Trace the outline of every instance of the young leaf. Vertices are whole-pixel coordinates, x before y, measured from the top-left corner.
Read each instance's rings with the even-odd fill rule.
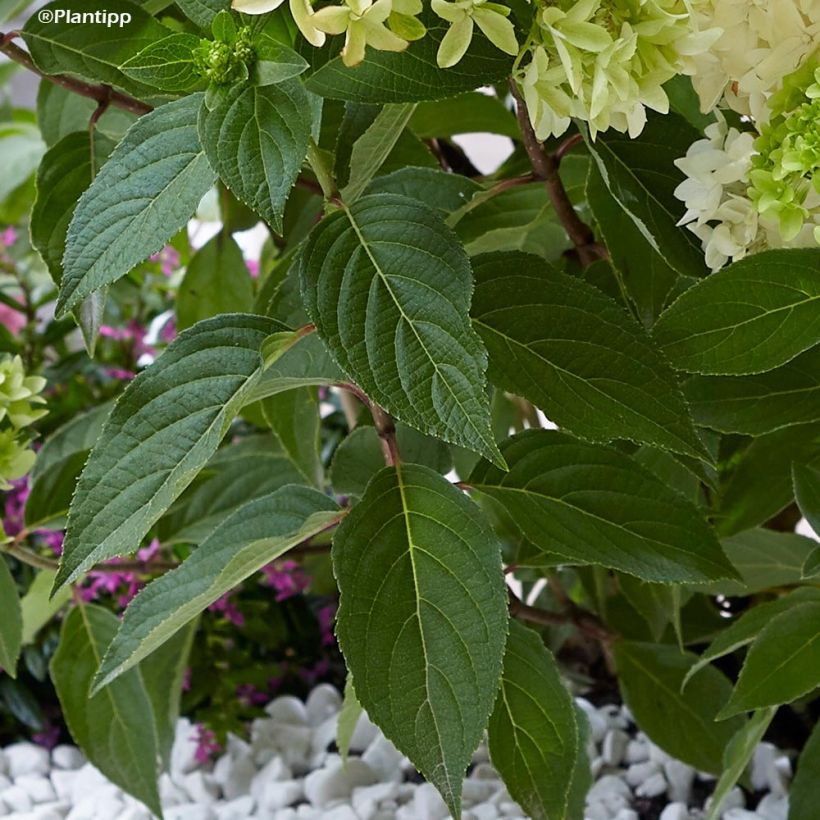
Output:
[[[87,24],[62,21],[54,15],[67,10],[65,4],[58,0],[43,7],[39,14],[32,14],[24,26],[22,34],[35,65],[46,75],[69,73],[94,82],[117,86],[139,97],[157,93],[149,86],[126,76],[119,68],[123,63],[153,43],[172,33],[139,5],[123,0],[107,0],[105,12],[130,15],[130,22],[121,26],[94,25],[90,30]],[[72,0],[70,12],[83,14],[99,12],[100,6],[96,0]]]
[[[176,32],[154,41],[139,52],[123,62],[120,68],[123,74],[131,79],[162,91],[174,93],[187,93],[203,85],[205,81],[196,69],[195,62],[195,54],[201,39],[192,33]]]
[[[644,330],[623,309],[594,286],[550,268],[542,259],[522,253],[481,255],[474,260],[476,287],[471,313],[473,321],[490,354],[489,378],[496,384],[533,402],[557,425],[593,442],[622,438],[701,458],[709,456],[697,435],[675,375]]]
[[[100,607],[82,604],[74,608],[63,623],[59,644],[51,662],[50,671],[71,734],[91,763],[113,782],[141,801],[156,814],[162,814],[157,785],[157,742],[153,710],[139,671],[133,670],[102,692],[90,697],[90,687],[100,661],[118,626],[118,620],[114,614]]]
[[[211,25],[215,16],[221,11],[228,11],[230,8],[230,0],[177,0],[176,4],[185,15],[202,29],[209,33],[211,30]]]
[[[327,529],[340,519],[341,512],[333,500],[311,488],[290,485],[246,504],[222,522],[180,566],[156,579],[142,590],[128,607],[120,628],[106,653],[94,683],[95,692],[109,684],[147,656],[221,596],[295,545]]]
[[[343,703],[337,719],[336,744],[343,762],[347,761],[354,732],[360,717],[363,713],[363,709],[357,699],[351,676],[348,672],[345,685]]]
[[[420,203],[401,196],[380,194],[367,196],[322,220],[306,240],[300,267],[303,299],[317,331],[345,372],[364,389],[370,398],[396,417],[419,430],[473,450],[498,463],[503,463],[490,430],[488,400],[484,389],[485,349],[468,320],[472,283],[469,260],[454,234],[436,213]]]
[[[65,270],[56,312],[62,316],[90,294],[126,275],[134,266],[159,250],[190,219],[200,200],[213,184],[214,175],[200,145],[196,129],[196,117],[203,95],[195,94],[164,105],[141,118],[129,130],[79,202],[69,227],[63,266]]]
[[[728,794],[742,776],[776,711],[776,706],[756,711],[749,720],[731,739],[724,753],[723,770],[712,795],[710,808],[705,820],[719,820],[723,804]]]
[[[284,207],[306,155],[310,139],[312,122],[308,97],[298,79],[267,86],[238,85],[221,95],[212,109],[202,106],[199,118],[199,134],[211,164],[227,187],[277,231],[281,232]]]
[[[259,404],[264,418],[285,453],[306,482],[310,485],[321,487],[322,475],[322,466],[319,455],[320,429],[319,403],[316,389],[308,387],[284,392],[267,398]]]
[[[797,761],[797,769],[789,791],[789,820],[815,820],[818,804],[820,800],[820,722],[817,722]]]
[[[184,278],[178,289],[176,304],[177,328],[181,330],[220,313],[251,312],[254,299],[252,282],[240,248],[230,234],[221,231],[194,254],[187,266]]]
[[[360,702],[377,725],[441,793],[455,817],[460,815],[462,780],[467,765],[482,736],[496,696],[501,673],[508,617],[499,543],[477,507],[446,480],[426,467],[406,465],[384,469],[372,479],[360,503],[353,508],[334,536],[333,561],[341,596],[336,630]]]
[[[651,116],[641,134],[634,138],[611,129],[598,135],[594,141],[587,139],[587,146],[609,191],[649,244],[678,274],[700,278],[707,273],[699,240],[689,231],[678,227],[677,223],[684,210],[683,204],[674,196],[674,190],[685,177],[674,165],[675,160],[685,155],[688,148],[701,135],[676,114]]]
[[[533,820],[568,820],[583,814],[583,798],[591,780],[582,727],[571,696],[561,680],[554,658],[536,633],[512,620],[505,653],[501,686],[488,729],[489,748],[492,761],[513,798]]]
[[[817,467],[795,462],[792,466],[792,475],[796,501],[803,515],[816,533],[820,533],[820,471]]]
[[[789,702],[811,691],[820,684],[820,602],[805,602],[773,618],[761,631],[750,648],[731,698],[719,715],[720,720],[745,711]]]
[[[737,574],[721,550],[716,538],[696,507],[626,455],[608,447],[584,443],[557,431],[537,430],[516,435],[503,444],[502,452],[510,468],[506,473],[484,462],[478,465],[468,480],[471,487],[499,501],[516,521],[523,534],[543,551],[560,555],[573,562],[599,564],[651,581],[672,582],[733,578]]]
[[[71,598],[71,588],[65,588],[52,597],[50,594],[56,573],[49,570],[41,570],[34,578],[28,590],[20,601],[22,621],[22,646],[33,643],[38,633]]]
[[[260,345],[277,326],[274,321],[261,317],[230,314],[209,319],[182,333],[152,366],[130,383],[112,411],[82,473],[71,506],[63,554],[56,582],[57,588],[72,581],[96,562],[135,550],[152,525],[189,484],[215,451],[261,371]]]
[[[728,721],[716,722],[716,715],[731,691],[730,681],[714,667],[708,667],[695,678],[682,693],[681,687],[685,674],[697,656],[690,653],[682,653],[673,645],[620,641],[613,648],[623,698],[638,723],[651,740],[671,755],[701,770],[717,774],[722,770],[724,750],[732,738],[745,724],[744,718],[735,717]]]
[[[684,383],[684,391],[697,424],[725,433],[740,433],[752,436],[760,436],[787,426],[820,421],[820,346],[815,346],[782,366],[764,373],[744,376],[693,376]]]
[[[16,677],[16,667],[22,643],[22,637],[23,625],[20,600],[18,594],[16,584],[5,559],[0,554],[0,667],[13,678]]]
[[[820,341],[820,248],[809,249],[774,250],[749,256],[717,272],[686,291],[662,314],[654,328],[654,336],[675,368],[693,373],[720,375],[741,375],[765,372],[784,364]]]

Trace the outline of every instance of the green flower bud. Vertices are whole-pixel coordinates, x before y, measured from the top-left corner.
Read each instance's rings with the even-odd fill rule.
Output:
[[[35,453],[17,441],[15,430],[0,430],[0,489],[7,490],[11,487],[10,482],[20,478],[27,474],[33,466],[36,458]]]

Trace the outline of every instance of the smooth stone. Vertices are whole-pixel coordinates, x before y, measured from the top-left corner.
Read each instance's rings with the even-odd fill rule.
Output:
[[[488,763],[482,763],[474,767],[469,776],[470,779],[477,780],[487,780],[498,781],[499,777],[498,774],[492,766]]]
[[[125,808],[124,802],[119,799],[114,791],[99,790],[98,793],[89,795],[74,806],[65,820],[109,820],[118,816]],[[165,816],[169,817],[166,811]]]
[[[364,752],[361,759],[367,765],[383,780],[402,780],[401,768],[405,758],[384,735],[379,735]]]
[[[124,812],[117,817],[117,820],[153,820],[153,816],[147,809],[140,805],[131,805],[126,808]]]
[[[160,799],[163,807],[172,807],[186,804],[190,801],[190,797],[182,787],[172,780],[168,774],[164,773],[159,777],[159,789]]]
[[[740,787],[734,786],[722,801],[722,810],[724,814],[728,811],[735,808],[745,808],[745,798],[743,792]],[[711,797],[706,800],[704,808],[704,813],[708,813],[712,804],[712,799]]]
[[[56,801],[51,803],[38,805],[29,813],[24,816],[31,820],[64,820],[70,810],[70,806],[66,803]],[[123,820],[121,814],[116,820]]]
[[[175,773],[189,773],[200,766],[195,756],[198,746],[196,737],[197,731],[191,721],[182,717],[176,724],[174,742],[172,748],[170,762],[170,772]]]
[[[690,820],[690,815],[688,810],[688,806],[684,803],[678,802],[673,802],[664,807],[660,815],[659,820]]]
[[[590,727],[590,738],[597,744],[601,743],[609,727],[607,720],[590,702],[583,698],[575,698],[576,704],[583,710],[588,720]]]
[[[602,759],[607,765],[614,766],[620,764],[624,757],[629,740],[629,736],[621,729],[609,729],[605,735],[602,746]]]
[[[245,748],[234,745],[232,750],[229,745],[229,751],[217,760],[213,770],[213,779],[221,787],[223,795],[228,801],[249,793],[253,779],[257,772],[250,747]]]
[[[45,748],[32,743],[22,742],[5,747],[4,754],[7,764],[7,772],[11,779],[15,780],[22,775],[48,775],[51,767],[50,754]]]
[[[311,691],[305,702],[305,710],[310,726],[318,726],[329,718],[338,714],[342,707],[342,698],[336,688],[329,684],[320,684]]]
[[[297,820],[298,816],[296,811],[293,809],[287,808],[289,809],[278,810],[273,816],[273,820]]]
[[[585,820],[611,820],[611,812],[603,802],[595,800],[597,801],[588,801],[584,810],[584,816]]]
[[[756,807],[756,813],[766,820],[787,820],[789,807],[788,797],[771,793],[764,796],[760,801]]]
[[[286,764],[296,771],[304,771],[310,754],[312,731],[308,726],[282,723],[272,719],[258,719],[253,722],[251,735],[254,759],[258,766],[263,766],[276,756],[281,756]]]
[[[260,770],[255,774],[250,787],[250,794],[257,802],[261,802],[262,795],[267,785],[272,782],[285,781],[293,780],[293,774],[291,770],[284,762],[281,757],[276,756],[272,759]]]
[[[674,759],[666,762],[663,767],[668,786],[667,793],[669,800],[673,802],[680,802],[688,804],[695,775],[695,769],[687,764]]]
[[[644,762],[630,765],[624,775],[624,779],[629,786],[635,788],[660,771],[660,765],[653,761],[648,760]]]
[[[122,796],[121,791],[107,780],[103,774],[94,766],[88,763],[80,769],[73,772],[71,802],[73,806],[90,796],[99,793],[110,795],[112,799],[119,800]]]
[[[165,820],[216,820],[216,815],[210,806],[201,806],[194,804],[185,804],[187,805],[176,806],[163,811]]]
[[[293,696],[286,695],[277,697],[265,707],[265,711],[271,719],[280,724],[304,726],[309,724],[308,716],[305,704],[299,699]]]
[[[590,771],[593,779],[597,779],[605,764],[604,759],[600,756],[596,756],[591,759],[590,766]]]
[[[269,810],[275,810],[291,806],[304,797],[303,781],[291,780],[281,781],[277,780],[266,783],[258,800],[260,807]]]
[[[220,795],[220,791],[219,786],[211,775],[207,774],[200,770],[177,778],[177,782],[184,790],[189,795],[191,802],[199,804],[209,805],[217,801]]]
[[[0,797],[0,817],[10,815],[11,811],[2,799]]]
[[[312,772],[305,777],[304,784],[304,794],[313,806],[324,808],[335,800],[345,800],[349,799],[354,788],[361,786],[372,785],[378,781],[378,777],[374,771],[362,761],[352,757],[344,767],[339,759],[330,763],[326,767]]]
[[[632,809],[628,808],[621,808],[617,813],[614,818],[614,820],[639,820],[639,816],[637,812]]]
[[[63,800],[70,801],[76,777],[76,772],[72,770],[55,770],[50,773],[50,780],[59,799]]]
[[[251,816],[256,806],[254,798],[248,795],[236,799],[219,804],[213,807],[218,820],[244,820]]]
[[[650,741],[648,741],[649,756],[649,760],[662,766],[665,763],[673,758],[658,746]]]
[[[0,775],[4,775],[8,773],[8,761],[4,751],[0,748]]]
[[[647,797],[651,798],[661,795],[667,791],[667,780],[661,772],[657,772],[642,783],[635,789],[635,794],[640,797]]]
[[[497,808],[491,804],[484,804],[471,807],[470,812],[475,820],[496,820],[499,816]]]
[[[647,744],[638,740],[633,739],[628,742],[625,754],[625,761],[630,764],[645,762],[649,759],[649,750]]]
[[[50,780],[46,777],[35,775],[22,775],[16,779],[15,784],[25,790],[29,795],[34,803],[45,803],[57,801],[57,794]]]
[[[351,802],[354,810],[358,811],[359,804],[366,801],[370,801],[377,804],[390,800],[394,800],[399,794],[399,786],[394,782],[380,782],[372,785],[355,787],[352,791]]]
[[[736,807],[724,812],[721,816],[722,820],[760,820],[760,816],[756,812],[748,811],[745,809]]]
[[[0,797],[12,812],[28,812],[33,808],[34,802],[26,790],[20,786],[16,785],[15,784],[3,791]]]
[[[51,759],[53,767],[65,770],[75,770],[80,768],[87,762],[84,754],[78,748],[68,745],[58,745],[52,750]]]
[[[366,713],[362,712],[359,717],[351,737],[350,746],[350,751],[361,753],[381,734],[380,730],[370,720]]]
[[[475,804],[483,803],[489,799],[500,785],[500,781],[496,783],[488,780],[474,780],[466,779],[463,784],[462,799],[464,803],[472,807]]]
[[[608,704],[603,706],[598,710],[603,716],[609,727],[622,730],[628,728],[629,721],[622,711],[620,706],[613,704]]]
[[[413,799],[413,807],[417,817],[422,818],[428,818],[428,820],[443,820],[449,816],[450,812],[441,796],[435,787],[429,783],[423,783],[418,786],[415,792]]]
[[[779,753],[777,749],[773,744],[766,742],[761,742],[755,749],[752,759],[750,770],[750,779],[753,789],[757,791],[765,789],[770,787],[770,783],[774,777],[775,761]]]
[[[8,788],[12,786],[13,784],[12,780],[5,775],[0,774],[0,792],[1,792]]]
[[[322,812],[322,820],[361,820],[351,807],[342,805],[330,810],[326,810]]]
[[[314,768],[320,766],[331,744],[335,742],[337,733],[338,719],[338,715],[334,714],[315,727],[312,733],[311,740],[311,764]]]

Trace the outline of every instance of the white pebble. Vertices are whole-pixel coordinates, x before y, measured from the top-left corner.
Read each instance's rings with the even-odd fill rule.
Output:
[[[215,805],[214,812],[219,820],[245,820],[252,815],[256,806],[256,801],[249,795]]]
[[[228,753],[219,758],[214,766],[213,779],[221,787],[224,798],[231,800],[249,793],[252,781],[256,773],[256,767],[250,749],[236,748],[231,749],[230,743]]]
[[[59,799],[70,801],[73,790],[73,786],[76,776],[76,772],[69,770],[62,770],[56,769],[51,772],[50,777],[51,782]]]
[[[611,820],[611,815],[610,811],[604,803],[600,801],[588,801],[585,808],[584,813],[585,820]]]
[[[310,753],[312,732],[308,726],[295,724],[281,723],[276,719],[260,719],[253,721],[251,734],[254,760],[258,766],[263,766],[276,756],[281,756],[286,764],[295,771],[305,771]]]
[[[629,741],[625,754],[625,761],[630,764],[648,761],[649,755],[648,743],[635,739]]]
[[[176,723],[174,742],[172,748],[170,763],[170,772],[175,773],[189,773],[198,767],[198,762],[196,758],[196,752],[198,747],[197,738],[197,730],[188,719],[182,718]]]
[[[499,817],[498,812],[495,806],[491,804],[483,804],[472,807],[468,814],[472,816],[472,820],[495,820]],[[465,813],[465,818],[468,816]]]
[[[667,783],[663,774],[658,772],[646,780],[636,788],[635,792],[638,797],[655,797],[667,791]]]
[[[50,756],[48,750],[35,744],[26,742],[20,742],[4,748],[4,754],[7,764],[7,771],[10,777],[15,780],[22,775],[40,775],[47,776],[50,770]]]
[[[0,797],[7,806],[14,812],[26,812],[31,810],[33,806],[33,802],[31,797],[25,789],[20,786],[14,785],[3,791]]]
[[[305,710],[308,721],[312,726],[318,726],[328,718],[337,715],[342,705],[342,699],[338,691],[331,684],[320,684],[311,691],[305,703]]]
[[[607,798],[614,795],[620,795],[627,799],[631,798],[631,793],[629,788],[621,778],[613,775],[605,775],[593,784],[587,795],[587,801],[590,803],[597,801],[603,801]]]
[[[135,804],[126,808],[124,812],[117,817],[117,820],[152,820],[153,817],[146,808],[139,804]]]
[[[159,791],[161,802],[164,807],[172,807],[180,805],[184,805],[189,802],[190,798],[183,788],[173,781],[169,775],[164,773],[159,777]]]
[[[53,767],[66,770],[75,770],[80,768],[86,763],[86,759],[84,755],[78,748],[68,745],[58,745],[52,750],[51,759]]]
[[[25,816],[31,820],[64,820],[71,807],[66,803],[56,801],[51,803],[36,805],[33,810]],[[122,814],[116,820],[123,820]],[[144,820],[150,820],[146,815]]]
[[[207,806],[201,806],[194,804],[185,805],[173,807],[164,811],[165,820],[216,820],[216,816],[213,810]]]
[[[576,704],[580,707],[587,717],[590,727],[590,737],[596,743],[601,743],[609,727],[607,719],[587,700],[580,697],[576,699]]]
[[[617,813],[614,818],[614,820],[639,820],[639,815],[633,810],[629,808],[621,808]]]
[[[265,788],[270,782],[278,781],[293,780],[293,774],[291,770],[284,762],[281,757],[276,756],[272,759],[260,770],[254,776],[250,788],[250,794],[258,803],[260,800]]]
[[[734,808],[741,808],[745,807],[745,798],[741,789],[736,786],[730,790],[722,802],[721,808],[724,813]],[[704,809],[706,813],[710,810],[713,800],[710,796],[706,801]]]
[[[629,736],[623,731],[617,728],[608,730],[604,738],[602,746],[602,756],[604,763],[610,766],[616,766],[623,760],[629,740]]]
[[[401,768],[405,758],[384,735],[379,735],[365,751],[361,758],[378,776],[382,780],[402,780]]]
[[[306,726],[309,722],[307,712],[305,705],[302,701],[295,697],[285,695],[276,698],[264,708],[269,717],[277,723],[288,725]]]
[[[330,810],[322,811],[322,820],[360,820],[356,813],[348,806],[343,805]]]
[[[288,780],[284,781],[269,781],[264,787],[258,801],[260,807],[267,810],[274,810],[288,807],[302,799],[304,795],[303,782],[295,780]]]
[[[723,820],[760,820],[760,817],[757,813],[741,808],[736,807],[724,812],[721,816]]]
[[[635,788],[660,771],[660,765],[653,761],[645,761],[647,762],[631,764],[624,775],[625,780],[631,787]]]
[[[766,794],[761,800],[756,807],[756,813],[766,820],[787,820],[789,807],[788,797],[780,795],[770,794]]]
[[[667,805],[660,814],[659,820],[690,820],[690,815],[686,803],[674,802]]]
[[[350,798],[353,788],[358,786],[371,785],[379,780],[373,770],[359,759],[353,758],[347,761],[347,765],[343,767],[340,761],[333,763],[326,767],[308,774],[304,781],[304,789],[305,795],[312,805],[322,808],[336,800],[345,800]]]
[[[191,802],[198,804],[211,805],[219,798],[219,786],[211,775],[198,770],[189,774],[178,777],[177,782],[189,796]]]
[[[15,784],[25,790],[31,798],[34,803],[45,803],[52,802],[57,800],[57,795],[53,786],[48,778],[38,775],[22,775],[16,779]]]
[[[694,781],[695,773],[694,768],[682,762],[673,759],[668,761],[664,764],[664,771],[668,785],[667,795],[671,802],[680,802],[688,804],[690,798],[692,785]]]

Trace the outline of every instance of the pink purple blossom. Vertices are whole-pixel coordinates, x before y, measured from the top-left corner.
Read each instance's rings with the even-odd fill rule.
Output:
[[[280,602],[303,592],[310,585],[310,578],[304,572],[301,566],[293,560],[285,560],[272,563],[262,568],[262,572],[265,577],[263,583],[273,588],[276,592],[275,601]]]
[[[195,760],[202,765],[206,763],[217,753],[221,750],[221,746],[217,741],[213,731],[202,724],[197,724],[195,728],[195,733],[191,739],[197,743],[197,747],[195,751]]]
[[[150,261],[160,264],[161,271],[166,277],[170,277],[174,272],[180,268],[180,253],[172,246],[166,245],[160,252],[149,257]]]
[[[236,604],[232,599],[233,592],[228,592],[208,607],[209,611],[214,612],[222,613],[226,619],[236,626],[242,628],[245,624],[245,617],[239,610]]]

